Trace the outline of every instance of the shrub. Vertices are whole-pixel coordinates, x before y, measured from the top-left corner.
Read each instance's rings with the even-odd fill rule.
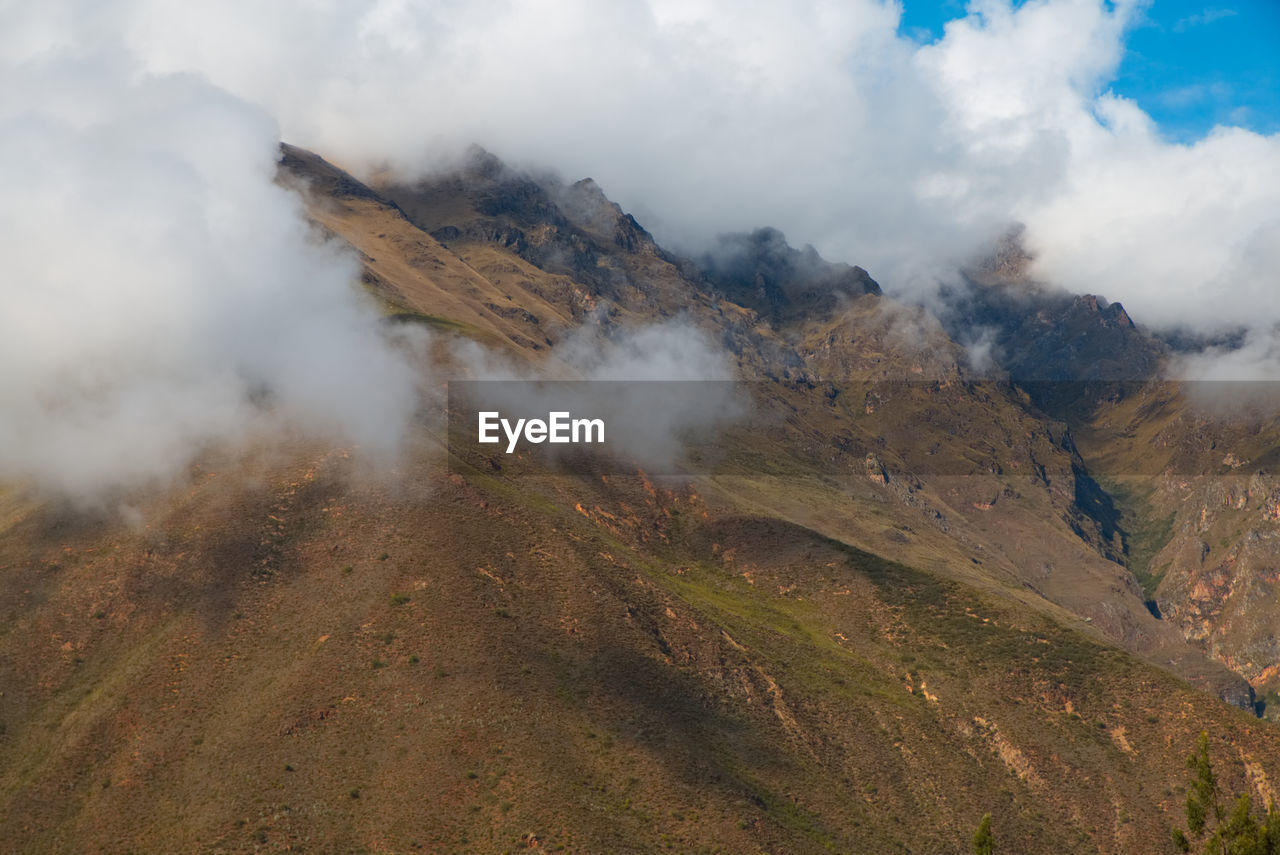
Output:
[[[983,816],[971,842],[971,848],[973,855],[993,855],[994,849],[994,838],[991,828],[991,814],[987,813]]]

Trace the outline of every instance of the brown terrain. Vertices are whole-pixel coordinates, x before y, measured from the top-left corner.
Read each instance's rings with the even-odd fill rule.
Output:
[[[364,283],[391,328],[419,331],[426,400],[411,448],[391,472],[362,466],[359,451],[296,437],[265,437],[254,451],[213,450],[173,489],[127,497],[128,514],[85,511],[12,484],[0,496],[0,846],[12,852],[965,852],[982,815],[992,813],[998,853],[1171,853],[1170,828],[1183,822],[1188,755],[1204,730],[1223,790],[1270,802],[1280,779],[1280,732],[1253,707],[1280,687],[1276,638],[1280,494],[1262,473],[1274,428],[1201,415],[1185,390],[1159,382],[1170,349],[1106,301],[1023,290],[1016,254],[973,274],[977,286],[956,317],[996,329],[998,371],[979,374],[954,334],[960,323],[891,301],[867,272],[791,247],[772,229],[725,239],[712,258],[686,260],[666,251],[593,183],[534,179],[477,150],[458,170],[410,185],[356,179],[307,151],[285,146],[280,179],[305,195],[320,238],[347,242],[364,260]],[[753,390],[762,428],[729,428],[722,439],[736,470],[675,480],[632,473],[541,477],[534,462],[447,454],[438,390],[475,347],[532,371],[551,370],[569,336],[600,336],[675,318],[723,347]],[[1123,366],[1135,374],[1082,373],[1084,364]]]

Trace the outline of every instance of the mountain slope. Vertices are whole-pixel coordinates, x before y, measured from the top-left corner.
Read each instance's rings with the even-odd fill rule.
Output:
[[[291,846],[323,851],[492,851],[528,845],[577,851],[828,851],[958,851],[982,811],[995,812],[997,834],[1012,852],[1131,851],[1163,836],[1180,809],[1181,755],[1201,728],[1231,740],[1215,743],[1226,784],[1245,789],[1247,768],[1265,793],[1279,746],[1269,728],[1110,648],[1007,600],[862,553],[798,527],[627,478],[597,485],[561,480],[517,490],[492,475],[438,475],[409,497],[352,487],[344,456],[316,452],[254,487],[229,487],[224,472],[206,473],[175,505],[142,508],[151,524],[128,537],[115,528],[71,527],[46,511],[31,513],[7,531],[7,547],[60,535],[28,566],[6,574],[5,707],[4,840],[23,840],[26,851],[82,851],[87,840],[106,850],[233,851]]]
[[[666,252],[593,186],[540,184],[489,159],[409,189],[364,185],[305,151],[285,149],[282,180],[305,187],[318,229],[362,254],[366,285],[392,322],[431,329],[424,385],[431,388],[478,344],[521,366],[553,367],[559,342],[677,316],[722,344],[754,386],[763,428],[728,430],[723,442],[742,470],[656,483],[642,473],[539,477],[532,463],[445,455],[443,420],[427,399],[412,446],[393,472],[370,473],[356,451],[286,436],[265,438],[252,453],[211,452],[173,489],[129,497],[129,518],[72,510],[16,486],[0,495],[0,840],[17,852],[429,851],[962,852],[983,813],[992,812],[1000,852],[1161,852],[1183,807],[1184,757],[1206,729],[1225,789],[1271,799],[1280,756],[1275,729],[1175,676],[1228,695],[1238,683],[1148,612],[1127,568],[1107,558],[1108,536],[1080,503],[1075,446],[1013,387],[972,382],[959,349],[930,319],[866,290],[812,306],[804,279],[781,291],[778,313],[740,305],[696,265]]]
[[[497,283],[517,302],[531,290],[541,299],[592,306],[575,316],[567,306],[559,316],[609,329],[681,315],[727,346],[744,376],[767,379],[753,406],[774,416],[775,428],[737,433],[734,444],[757,471],[838,478],[839,489],[812,483],[796,492],[790,480],[762,491],[771,512],[875,551],[1024,593],[1035,607],[1064,606],[1131,650],[1247,707],[1253,703],[1247,685],[1185,643],[1175,628],[1153,619],[1132,576],[1121,563],[1112,520],[1097,511],[1096,485],[1083,474],[1065,426],[1049,421],[1008,385],[971,382],[964,354],[930,318],[879,296],[879,287],[857,268],[837,267],[777,244],[781,236],[769,231],[722,241],[713,269],[705,271],[662,250],[592,183],[565,185],[510,170],[490,154],[475,150],[458,170],[409,185],[381,184],[376,192],[473,267]],[[773,284],[763,312],[727,301],[725,270]],[[819,524],[808,507],[816,497],[845,508],[837,518]],[[867,489],[869,458],[882,471],[880,489]],[[884,520],[870,532],[856,520],[866,514]],[[799,504],[768,500],[808,492]],[[901,526],[916,529],[918,537],[905,538]],[[833,282],[845,284],[832,299]]]
[[[1136,574],[1152,610],[1190,642],[1247,679],[1258,697],[1267,696],[1274,716],[1280,699],[1280,650],[1273,634],[1279,612],[1275,568],[1280,565],[1279,486],[1272,471],[1280,435],[1276,395],[1270,382],[1172,381],[1166,377],[1183,373],[1182,358],[1202,355],[1208,347],[1240,347],[1238,336],[1198,339],[1179,332],[1159,334],[1136,326],[1120,306],[1093,295],[1077,296],[1055,291],[1027,277],[1028,258],[1014,236],[985,264],[968,274],[967,290],[951,294],[947,325],[956,335],[973,337],[975,330],[986,331],[999,364],[1036,405],[1067,423],[1089,472],[1096,477],[1099,515],[1111,519],[1113,554]]]

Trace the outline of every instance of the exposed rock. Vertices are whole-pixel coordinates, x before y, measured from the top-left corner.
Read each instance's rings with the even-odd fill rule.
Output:
[[[880,287],[863,268],[825,261],[811,245],[798,250],[789,245],[781,232],[772,228],[761,228],[753,232],[722,235],[713,251],[700,257],[698,263],[709,282],[729,299],[748,307],[777,322],[831,312],[838,304],[839,298],[883,293]]]
[[[311,152],[282,142],[280,146],[281,157],[279,163],[282,174],[306,184],[318,195],[339,198],[364,198],[390,205],[390,201],[354,177]]]

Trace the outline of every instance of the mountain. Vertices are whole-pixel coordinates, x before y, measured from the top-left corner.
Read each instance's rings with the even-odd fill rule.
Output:
[[[1100,383],[1147,381],[1157,377],[1168,358],[1169,348],[1161,339],[1136,325],[1122,306],[1095,294],[1074,295],[1034,279],[1030,272],[1032,260],[1020,244],[1020,233],[1015,231],[1001,239],[991,256],[964,272],[963,285],[944,290],[942,318],[950,333],[965,340],[985,335],[994,360],[1013,380],[1028,389],[1038,404],[1057,416],[1071,418],[1070,400],[1060,396],[1085,394]]]
[[[1275,473],[1275,449],[1280,446],[1280,421],[1276,417],[1269,384],[1195,382],[1177,384],[1155,380],[1140,384],[1124,384],[1090,404],[1091,416],[1077,433],[1084,457],[1092,458],[1124,516],[1119,526],[1129,529],[1131,567],[1143,585],[1154,609],[1186,638],[1248,680],[1269,717],[1280,701],[1274,628],[1278,615],[1275,567],[1280,566],[1276,524],[1280,485]]]
[[[1030,258],[1020,249],[1016,233],[1007,238],[989,260],[967,273],[966,287],[952,292],[943,316],[952,334],[971,337],[975,329],[989,332],[998,363],[1037,406],[1067,423],[1089,472],[1101,482],[1099,516],[1111,519],[1119,558],[1143,585],[1151,609],[1190,641],[1246,679],[1273,716],[1280,701],[1280,651],[1273,629],[1280,617],[1274,567],[1280,566],[1280,544],[1275,527],[1280,485],[1274,474],[1276,448],[1280,446],[1280,420],[1275,417],[1274,394],[1268,383],[1172,382],[1167,379],[1181,357],[1214,348],[1239,347],[1239,337],[1197,338],[1178,331],[1165,333],[1139,328],[1120,305],[1093,295],[1070,295],[1034,281],[1028,273]]]
[[[794,475],[842,475],[840,505],[865,485],[869,454],[884,471],[877,505],[889,498],[913,521],[924,521],[931,531],[904,545],[899,534],[869,530],[850,513],[820,523],[820,530],[876,552],[931,563],[946,555],[946,572],[969,576],[966,565],[1087,619],[1114,640],[1250,707],[1247,685],[1185,645],[1172,628],[1153,619],[1131,574],[1116,558],[1114,521],[1097,511],[1096,485],[1073,457],[1069,429],[1038,414],[1013,386],[974,382],[963,352],[928,315],[885,299],[865,272],[792,249],[772,230],[722,238],[716,254],[697,264],[661,251],[648,238],[632,249],[616,238],[633,221],[589,184],[564,185],[512,171],[487,152],[473,150],[461,169],[404,187],[391,184],[377,189],[407,217],[488,277],[508,274],[509,262],[489,259],[501,249],[548,273],[571,277],[537,293],[544,298],[580,287],[591,305],[608,304],[607,325],[682,314],[726,344],[745,376],[772,380],[754,406],[788,421],[785,430],[741,436],[739,451],[760,472],[784,468]],[[766,282],[794,302],[748,307],[727,301],[728,269]],[[810,510],[774,509],[809,527],[817,523]],[[793,477],[768,495],[790,496]],[[827,293],[822,309],[802,295]]]
[[[1224,792],[1249,792],[1266,805],[1280,769],[1280,733],[1253,715],[1252,675],[1187,629],[1200,577],[1178,587],[1173,557],[1154,592],[1143,587],[1197,508],[1166,503],[1176,492],[1122,495],[1105,477],[1128,468],[1158,481],[1187,460],[1142,458],[1151,431],[1186,436],[1181,399],[1150,406],[1154,374],[1126,398],[1097,387],[1056,413],[1010,376],[980,375],[944,320],[886,297],[867,272],[790,246],[774,229],[725,237],[709,257],[689,259],[668,251],[592,182],[525,174],[477,148],[455,169],[416,182],[360,181],[311,152],[284,146],[279,180],[304,196],[319,236],[352,246],[389,331],[427,331],[417,352],[428,392],[478,353],[526,372],[552,371],[576,342],[608,342],[639,326],[675,322],[718,346],[750,384],[753,421],[724,431],[725,470],[680,480],[651,478],[641,470],[542,476],[535,461],[449,452],[438,396],[427,394],[410,449],[392,472],[368,470],[357,451],[295,436],[264,437],[251,451],[210,450],[180,485],[130,496],[125,517],[65,506],[17,484],[0,493],[0,837],[17,851],[718,852],[962,852],[984,813],[991,813],[999,852],[1163,852],[1185,805],[1186,757],[1204,730]],[[1066,364],[1078,333],[1045,342],[1056,311],[1077,320],[1084,349],[1147,352],[1146,334],[1110,305],[1054,297],[1043,322],[991,296],[978,312],[1000,328],[1004,353]],[[1204,512],[1210,529],[1233,532],[1235,493]],[[1237,551],[1228,572],[1256,574],[1255,554]]]
[[[830,263],[821,258],[811,245],[800,251],[790,246],[781,232],[771,228],[761,228],[749,234],[721,234],[714,250],[699,258],[699,266],[710,284],[719,290],[731,301],[749,308],[775,323],[814,315],[831,314],[844,301],[866,294],[881,296],[881,287],[860,267]]]

